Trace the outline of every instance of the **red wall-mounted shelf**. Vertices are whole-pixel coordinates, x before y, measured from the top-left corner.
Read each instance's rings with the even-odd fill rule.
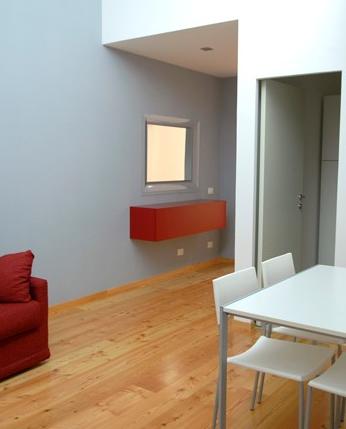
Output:
[[[170,239],[222,228],[226,227],[226,201],[222,200],[195,200],[191,201],[141,206],[134,206],[130,207],[130,238],[134,239],[152,241],[157,241]]]

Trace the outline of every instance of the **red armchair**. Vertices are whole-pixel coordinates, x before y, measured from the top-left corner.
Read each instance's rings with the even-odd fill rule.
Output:
[[[0,380],[33,366],[48,358],[51,355],[48,347],[48,290],[47,280],[31,277],[30,288],[30,292],[32,300],[26,303],[0,303]]]

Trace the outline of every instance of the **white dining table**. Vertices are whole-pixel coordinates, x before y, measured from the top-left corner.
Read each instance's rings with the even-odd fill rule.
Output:
[[[244,298],[220,307],[219,384],[219,417],[220,429],[226,429],[227,377],[228,324],[228,317],[232,315],[244,318],[302,330],[315,333],[328,335],[340,339],[346,338],[346,268],[332,266],[316,265],[266,289],[262,289]]]

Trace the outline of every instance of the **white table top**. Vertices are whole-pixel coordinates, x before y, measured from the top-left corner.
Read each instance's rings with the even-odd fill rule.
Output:
[[[225,306],[224,311],[231,314],[257,320],[270,322],[278,325],[296,328],[329,335],[341,338],[346,338],[346,268],[317,265],[271,287],[264,289],[238,301]]]

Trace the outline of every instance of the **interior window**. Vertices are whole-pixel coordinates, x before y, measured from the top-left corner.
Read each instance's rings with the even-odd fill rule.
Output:
[[[199,155],[199,122],[184,118],[153,115],[146,115],[145,120],[145,158],[144,193],[187,191],[195,191],[198,187]]]
[[[192,180],[192,129],[184,126],[176,126],[160,124],[147,123],[146,128],[147,147],[146,162],[146,183],[183,182]]]

